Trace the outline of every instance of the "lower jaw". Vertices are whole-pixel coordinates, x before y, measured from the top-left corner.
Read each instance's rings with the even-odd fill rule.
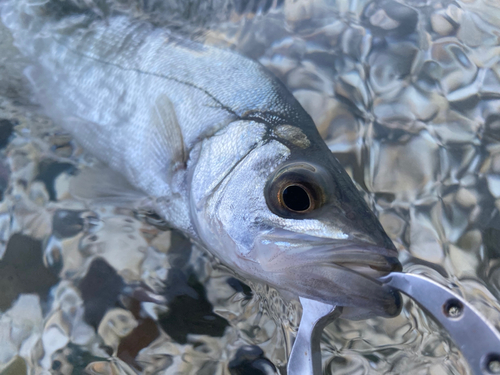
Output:
[[[343,264],[313,264],[291,268],[282,273],[274,280],[269,279],[270,283],[275,285],[279,289],[284,289],[296,295],[334,305],[342,306],[350,310],[350,318],[360,319],[359,317],[379,316],[390,317],[398,315],[401,308],[401,299],[400,294],[384,286],[377,279],[383,274],[379,271],[375,270],[365,265],[356,270]]]

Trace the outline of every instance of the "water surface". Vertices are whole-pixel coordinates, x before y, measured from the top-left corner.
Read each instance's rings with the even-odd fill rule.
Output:
[[[179,21],[209,25],[209,32],[198,36],[208,43],[234,49],[261,62],[280,78],[311,115],[325,140],[361,189],[399,250],[405,271],[424,274],[460,293],[499,328],[500,312],[500,5],[496,0],[436,1],[357,1],[289,0],[283,1],[237,1],[237,8],[205,13],[218,22],[183,11]],[[6,31],[0,28],[0,225],[0,373],[66,374],[87,372],[97,374],[245,374],[285,373],[287,353],[299,320],[300,304],[283,300],[275,290],[240,280],[179,234],[169,230],[153,214],[77,200],[69,194],[69,185],[80,167],[95,163],[71,138],[38,111],[21,72],[26,62],[17,54]],[[469,374],[466,362],[446,334],[406,297],[402,315],[393,319],[378,318],[356,322],[340,319],[326,328],[322,345],[325,374]],[[179,2],[137,2],[131,1],[135,13],[147,13],[159,24],[171,22],[162,12]],[[113,2],[128,11],[127,2]]]

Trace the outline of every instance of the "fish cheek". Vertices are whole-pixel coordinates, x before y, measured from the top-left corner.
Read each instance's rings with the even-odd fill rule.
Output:
[[[214,154],[216,147],[203,150],[199,163],[193,177],[192,187],[194,187],[192,196],[196,228],[202,240],[208,248],[227,264],[238,267],[248,272],[250,266],[241,259],[253,260],[251,253],[255,240],[261,232],[262,225],[269,213],[263,194],[269,172],[285,161],[289,154],[289,149],[274,140],[255,147],[249,147],[246,153],[242,153],[240,148],[233,148],[238,155],[230,159],[230,155]],[[222,169],[214,167],[214,162],[220,163],[229,159],[233,162],[223,169],[222,175],[218,170]],[[222,142],[221,137],[214,137],[213,142]]]

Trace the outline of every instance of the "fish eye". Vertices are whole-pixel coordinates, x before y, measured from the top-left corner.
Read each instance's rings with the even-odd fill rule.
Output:
[[[308,210],[311,206],[311,199],[309,193],[302,187],[298,185],[289,185],[283,189],[282,193],[282,197],[283,203],[286,207],[292,211],[301,212]]]
[[[271,211],[277,215],[283,217],[294,217],[298,218],[322,206],[325,200],[325,195],[323,186],[326,186],[323,180],[321,171],[316,167],[309,164],[301,163],[293,163],[282,168],[272,175],[267,184],[265,191],[266,202]]]

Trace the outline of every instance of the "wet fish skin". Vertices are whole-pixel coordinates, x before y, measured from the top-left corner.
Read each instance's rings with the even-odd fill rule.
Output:
[[[144,22],[117,15],[103,21],[88,15],[73,15],[57,20],[42,16],[43,5],[28,5],[30,0],[7,0],[0,4],[2,21],[11,30],[17,47],[34,62],[26,72],[38,100],[48,115],[70,132],[81,145],[151,199],[154,209],[172,225],[205,247],[242,276],[267,282],[279,288],[308,298],[359,308],[371,314],[395,315],[400,309],[400,297],[385,289],[373,277],[400,268],[395,248],[343,169],[322,140],[311,118],[281,83],[259,64],[232,52],[200,44]],[[319,191],[317,208],[305,213],[283,211],[279,197],[269,193],[282,179],[299,178]]]

